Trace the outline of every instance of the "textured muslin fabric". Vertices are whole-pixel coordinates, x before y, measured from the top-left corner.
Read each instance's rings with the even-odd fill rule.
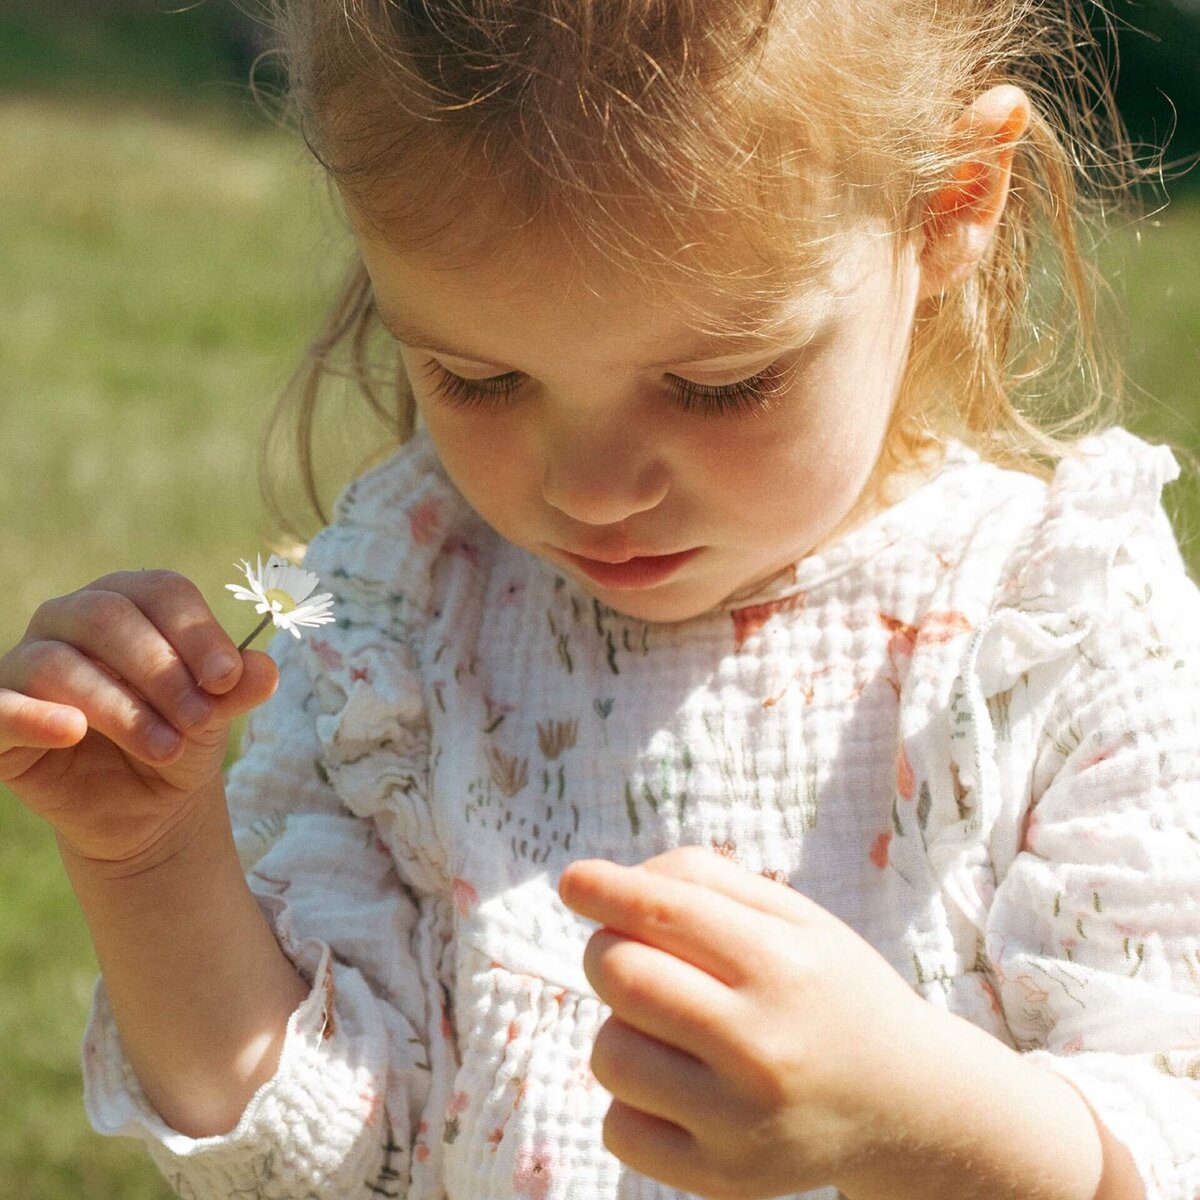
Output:
[[[696,620],[657,626],[622,616],[487,528],[448,482],[424,434],[349,487],[305,560],[337,598],[337,623],[300,641],[274,640],[282,687],[253,717],[228,787],[240,855],[263,911],[313,991],[291,1019],[280,1065],[227,1136],[192,1140],[169,1128],[148,1105],[124,1057],[101,980],[84,1042],[85,1106],[97,1131],[139,1137],[180,1194],[195,1199],[391,1196],[423,1200],[663,1200],[680,1194],[627,1169],[603,1148],[600,1129],[609,1098],[588,1069],[592,1042],[607,1013],[581,972],[589,927],[558,900],[556,882],[568,861],[591,856],[632,864],[675,846],[699,843],[803,892],[869,940],[918,993],[1070,1080],[1132,1154],[1150,1200],[1193,1200],[1200,1190],[1200,605],[1159,502],[1176,469],[1170,454],[1116,430],[1081,444],[1048,482],[988,464],[955,445],[932,480],[827,550]]]

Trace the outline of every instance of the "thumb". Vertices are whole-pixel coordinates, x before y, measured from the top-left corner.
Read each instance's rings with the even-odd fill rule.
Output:
[[[216,700],[213,719],[219,721],[229,721],[242,715],[265,702],[277,689],[279,681],[279,672],[274,660],[266,653],[254,650],[243,651],[243,669],[237,684],[233,689]]]

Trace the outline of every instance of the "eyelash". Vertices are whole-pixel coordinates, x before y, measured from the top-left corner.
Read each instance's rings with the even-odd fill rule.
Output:
[[[787,372],[780,363],[774,363],[755,375],[726,385],[704,385],[672,376],[667,376],[667,387],[676,403],[687,412],[704,416],[741,415],[766,411],[774,398],[785,389]],[[455,375],[433,360],[427,360],[422,369],[431,378],[430,393],[454,408],[470,409],[507,403],[513,399],[520,385],[521,377],[517,372],[475,380]]]

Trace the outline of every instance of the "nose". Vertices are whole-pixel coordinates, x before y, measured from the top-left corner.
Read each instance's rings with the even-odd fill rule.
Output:
[[[656,507],[666,496],[670,483],[668,468],[647,443],[645,436],[634,427],[611,431],[581,430],[576,424],[547,443],[542,488],[545,501],[566,516],[582,524],[597,526],[611,525]]]

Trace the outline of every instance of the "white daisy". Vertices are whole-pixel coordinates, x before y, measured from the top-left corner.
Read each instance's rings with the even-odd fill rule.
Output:
[[[316,627],[335,621],[331,611],[333,600],[331,593],[311,594],[319,583],[319,577],[274,555],[269,556],[265,568],[259,554],[256,568],[244,559],[240,565],[247,578],[249,588],[234,583],[225,585],[238,599],[254,602],[256,613],[265,614],[263,621],[242,644],[242,649],[270,622],[297,638],[301,637],[299,627]]]

